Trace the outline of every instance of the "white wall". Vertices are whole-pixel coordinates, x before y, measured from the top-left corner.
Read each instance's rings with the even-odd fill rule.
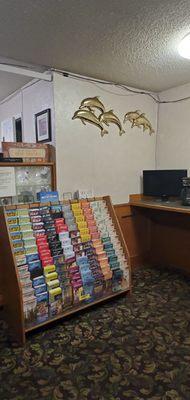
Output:
[[[36,142],[35,127],[35,114],[48,108],[52,109],[51,110],[52,130],[52,143],[55,144],[54,114],[53,84],[52,82],[43,81],[39,81],[30,86],[25,87],[9,98],[5,101],[0,104],[0,126],[2,121],[12,117],[17,118],[22,116],[23,128],[23,142]]]
[[[23,117],[24,115],[23,121],[24,141],[34,142],[36,141],[35,128],[35,120],[34,115],[39,112],[49,108],[51,109],[52,136],[52,143],[55,143],[54,117],[54,110],[53,87],[53,83],[45,81],[39,81],[39,82],[23,91]]]
[[[110,194],[114,203],[128,202],[128,193],[141,193],[141,186],[140,177],[143,169],[155,169],[155,153],[156,133],[151,136],[147,133],[138,128],[131,129],[128,122],[125,126],[126,133],[120,137],[118,132],[118,128],[114,125],[109,127],[109,134],[101,138],[99,128],[87,123],[85,127],[80,120],[72,120],[72,116],[79,106],[81,101],[87,97],[99,96],[107,110],[113,109],[122,121],[126,112],[138,109],[146,113],[151,122],[154,129],[156,130],[157,124],[157,106],[155,102],[147,96],[137,95],[130,95],[124,91],[113,86],[107,86],[64,77],[54,73],[55,128],[56,130],[56,151],[57,173],[58,189],[61,193],[70,191],[72,192],[78,189],[93,189],[96,195]]]
[[[13,116],[13,117],[18,118],[21,116],[22,106],[22,99],[21,92],[17,92],[16,94],[7,101],[1,105],[0,103],[0,122]]]
[[[156,167],[159,169],[189,169],[190,167],[190,99],[185,101],[169,104],[161,104],[159,107],[158,130],[156,152]],[[160,99],[166,101],[190,96],[190,84],[186,84],[160,93]]]

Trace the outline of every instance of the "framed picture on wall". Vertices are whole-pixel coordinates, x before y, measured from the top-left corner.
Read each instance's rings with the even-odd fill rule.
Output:
[[[43,111],[36,114],[35,115],[35,122],[36,138],[36,142],[38,143],[47,142],[51,141],[51,110],[49,109],[47,109]]]

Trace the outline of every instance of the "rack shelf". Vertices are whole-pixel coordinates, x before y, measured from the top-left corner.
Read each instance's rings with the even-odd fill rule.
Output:
[[[3,167],[10,166],[16,167],[17,166],[53,166],[56,164],[53,162],[0,162],[0,166],[2,167],[3,165]]]
[[[104,296],[94,301],[87,304],[80,305],[76,306],[73,306],[67,309],[62,313],[46,320],[40,323],[35,323],[27,325],[26,324],[25,331],[27,333],[51,323],[52,323],[63,318],[89,308],[98,304],[103,303],[116,297],[129,293],[130,289],[131,288],[127,287],[126,288],[115,293],[109,294],[111,295]]]

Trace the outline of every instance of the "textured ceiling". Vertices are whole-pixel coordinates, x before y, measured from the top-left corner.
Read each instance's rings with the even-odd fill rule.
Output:
[[[85,75],[127,84],[136,87],[159,91],[185,83],[190,81],[190,61],[181,58],[177,52],[177,46],[181,38],[190,31],[190,0],[41,0],[9,0],[0,2],[0,55],[34,64],[40,64],[63,69]]]

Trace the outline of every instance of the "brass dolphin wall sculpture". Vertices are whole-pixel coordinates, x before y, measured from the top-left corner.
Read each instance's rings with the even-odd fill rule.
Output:
[[[102,102],[100,101],[98,96],[94,96],[96,97],[88,98],[84,99],[81,103],[79,107],[79,109],[88,108],[89,110],[89,111],[93,112],[93,108],[98,109],[103,113],[105,112],[105,108]]]
[[[86,122],[88,122],[94,125],[99,128],[100,128],[101,132],[101,135],[103,138],[104,134],[108,134],[108,131],[104,129],[104,127],[101,121],[96,117],[94,113],[90,111],[85,109],[80,109],[82,110],[77,110],[74,114],[72,118],[73,119],[80,119],[83,124],[86,125]]]
[[[136,126],[138,127],[142,126],[143,128],[143,133],[145,130],[149,130],[149,133],[150,135],[155,132],[149,120],[146,118],[144,113],[142,113],[139,117],[135,119],[136,120],[132,123],[132,127]]]
[[[137,110],[136,111],[128,112],[126,113],[124,117],[124,122],[123,120],[124,124],[126,121],[130,121],[132,124],[133,122],[137,117],[138,119],[138,117],[141,113],[141,111]]]
[[[122,127],[122,125],[118,117],[114,114],[112,110],[106,112],[104,104],[100,101],[98,96],[94,96],[96,97],[92,97],[86,98],[82,100],[78,110],[73,115],[72,119],[77,119],[75,118],[81,119],[82,122],[85,126],[86,122],[87,122],[92,124],[96,126],[101,129],[101,135],[103,138],[104,134],[107,134],[108,132],[104,127],[103,123],[104,124],[108,126],[112,123],[118,126],[119,130],[119,134],[121,135],[125,132]],[[99,115],[96,115],[95,113],[98,109]]]
[[[108,126],[111,124],[109,123],[113,123],[117,125],[119,129],[119,133],[120,137],[125,132],[122,127],[121,123],[119,119],[113,112],[113,110],[111,110],[103,113],[99,116],[99,120],[104,123]]]
[[[104,124],[108,126],[111,124],[115,124],[119,129],[119,133],[120,137],[125,132],[122,126],[120,119],[114,114],[113,110],[106,111],[104,104],[100,100],[98,96],[93,97],[89,97],[82,100],[78,110],[73,115],[72,119],[80,119],[83,124],[86,125],[86,122],[90,123],[94,125],[100,129],[102,138],[106,134],[109,132],[104,128]],[[139,127],[143,127],[143,132],[148,129],[150,136],[154,131],[150,122],[143,112],[136,110],[132,111],[126,113],[124,117],[124,122],[125,124],[128,120],[131,124],[131,129],[135,126]]]
[[[124,124],[126,121],[130,121],[131,123],[131,127],[132,129],[135,125],[136,126],[140,128],[142,125],[143,129],[143,133],[145,130],[149,130],[149,133],[150,135],[155,132],[150,122],[146,117],[144,113],[142,113],[138,110],[134,111],[132,111],[125,114],[124,119]]]

